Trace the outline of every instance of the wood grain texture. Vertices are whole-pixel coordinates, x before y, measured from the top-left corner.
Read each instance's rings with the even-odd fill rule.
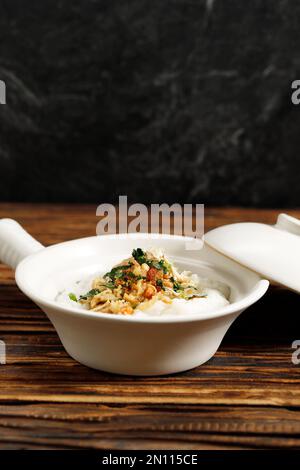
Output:
[[[231,328],[214,358],[200,367],[174,376],[138,378],[117,376],[88,369],[71,359],[65,352],[54,329],[44,314],[16,288],[12,271],[0,264],[0,339],[5,341],[7,349],[7,364],[0,367],[0,448],[80,448],[113,449],[162,448],[176,449],[271,448],[300,448],[300,367],[292,363],[292,342],[300,336],[299,318],[300,297],[282,288],[273,287],[266,296],[242,315]],[[94,206],[53,205],[0,204],[0,217],[14,217],[45,245],[70,239],[94,234],[97,221]],[[206,230],[225,223],[252,220],[274,223],[279,211],[266,210],[206,209]],[[300,211],[294,210],[291,214],[300,217]]]

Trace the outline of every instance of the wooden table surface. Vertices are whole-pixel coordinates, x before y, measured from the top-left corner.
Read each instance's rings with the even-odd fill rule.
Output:
[[[7,365],[0,365],[0,449],[36,448],[155,449],[201,449],[300,448],[300,366],[292,363],[292,342],[300,337],[300,296],[282,288],[274,287],[255,305],[242,314],[230,329],[215,356],[202,366],[181,374],[156,378],[123,377],[91,370],[77,363],[66,354],[54,329],[44,314],[16,288],[12,271],[0,263],[0,340],[5,341],[7,349]],[[0,203],[0,217],[13,217],[45,245],[94,234],[97,221],[94,205],[35,205]],[[275,222],[278,211],[272,210],[228,209],[206,208],[205,219],[206,230],[227,223],[245,221]],[[291,215],[300,217],[300,210],[290,211]]]

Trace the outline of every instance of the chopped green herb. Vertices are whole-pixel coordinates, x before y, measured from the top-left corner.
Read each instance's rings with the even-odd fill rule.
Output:
[[[114,289],[115,286],[113,282],[106,282],[104,286],[110,289]]]
[[[177,292],[183,290],[183,288],[178,282],[174,280],[173,283],[173,288],[175,292]]]
[[[167,274],[169,271],[170,270],[169,265],[166,261],[162,259],[162,260],[159,261],[159,263],[161,267],[162,271],[163,269],[164,274]]]
[[[126,276],[129,278],[133,278],[133,279],[137,277],[132,271],[128,271],[130,272],[126,273]]]
[[[106,278],[107,277],[114,281],[117,279],[122,278],[124,274],[124,271],[130,268],[133,265],[130,263],[126,264],[128,265],[124,265],[118,266],[112,269],[110,272],[106,273],[104,277]]]
[[[156,268],[154,269],[160,270],[162,269],[159,261],[153,260],[147,260],[147,264],[151,267]]]
[[[132,271],[128,271],[130,272],[126,273],[126,277],[131,278],[133,280],[147,279],[145,278],[147,277],[143,276],[134,274]]]
[[[158,261],[156,260],[148,260],[146,261],[149,266],[152,267],[153,267],[159,270],[162,270],[164,274],[168,273],[168,267],[166,262],[162,259]]]
[[[135,260],[141,265],[148,262],[147,261],[147,260],[145,252],[140,248],[139,248],[132,250],[132,255]]]
[[[165,290],[165,287],[164,287],[162,279],[157,279],[156,281],[156,285],[162,289]]]
[[[160,260],[156,260],[148,259],[145,252],[140,248],[138,248],[133,250],[132,255],[135,260],[141,265],[145,263],[149,266],[163,271],[165,274],[169,272],[170,268],[170,265],[166,261],[162,259]]]
[[[71,300],[75,302],[77,302],[78,301],[76,295],[73,293],[69,293],[68,295],[70,299]]]
[[[171,273],[172,271],[172,267],[171,265],[168,261],[164,260],[163,259],[165,270],[166,268],[166,273]]]
[[[87,293],[85,295],[81,295],[79,300],[86,300],[90,297],[92,297],[100,293],[100,290],[98,289],[93,289],[91,290]]]

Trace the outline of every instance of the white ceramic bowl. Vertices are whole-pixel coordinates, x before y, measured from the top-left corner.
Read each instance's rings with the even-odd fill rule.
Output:
[[[158,375],[174,373],[187,370],[202,364],[212,357],[218,348],[227,330],[240,313],[259,299],[267,290],[269,283],[258,275],[204,245],[203,249],[196,251],[186,251],[186,238],[177,236],[139,234],[98,236],[65,242],[45,248],[36,241],[15,222],[9,219],[1,219],[0,224],[0,259],[16,269],[16,281],[19,288],[45,312],[53,324],[66,350],[74,359],[87,366],[112,373],[136,375]],[[224,282],[231,287],[230,304],[212,313],[171,317],[146,317],[122,316],[84,311],[75,305],[74,308],[59,304],[54,300],[58,292],[90,274],[107,270],[114,264],[127,257],[136,246],[141,248],[160,247],[181,268],[189,269],[203,276]]]

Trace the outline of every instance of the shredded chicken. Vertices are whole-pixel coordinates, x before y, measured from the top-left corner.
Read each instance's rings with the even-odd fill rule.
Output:
[[[95,278],[92,283],[91,290],[77,299],[74,294],[69,294],[70,299],[85,305],[88,309],[93,311],[114,314],[129,315],[133,314],[135,309],[145,310],[159,300],[167,304],[171,304],[173,299],[180,298],[187,300],[197,297],[207,297],[199,288],[197,276],[193,275],[189,272],[185,272],[179,273],[172,263],[160,252],[146,251],[146,252],[139,248],[133,250],[132,256],[114,267],[102,277]]]

